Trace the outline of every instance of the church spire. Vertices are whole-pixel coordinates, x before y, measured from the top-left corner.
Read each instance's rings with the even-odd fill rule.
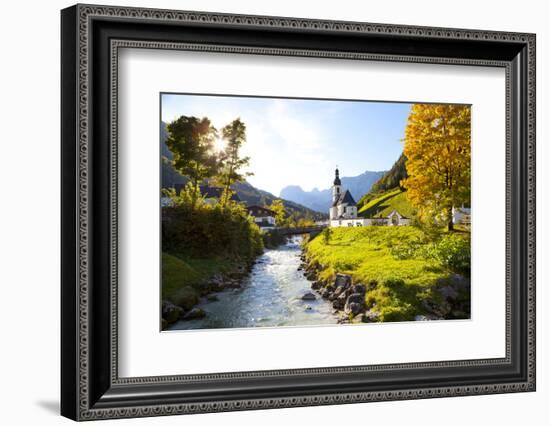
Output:
[[[336,166],[335,174],[335,178],[333,184],[336,185],[341,185],[341,182],[339,177],[339,173],[338,166]]]

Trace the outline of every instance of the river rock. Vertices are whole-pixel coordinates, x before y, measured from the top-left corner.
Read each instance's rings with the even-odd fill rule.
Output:
[[[449,285],[449,286],[442,287],[438,289],[439,292],[445,300],[455,300],[458,296],[458,291],[453,287]]]
[[[443,301],[439,303],[437,303],[432,300],[425,300],[421,302],[423,306],[429,314],[433,314],[437,317],[444,318],[451,313],[452,307],[447,301]]]
[[[347,296],[346,294],[342,294],[334,300],[332,305],[334,309],[342,310],[344,307],[346,302]]]
[[[347,288],[351,286],[351,276],[345,274],[337,273],[335,279],[334,286],[337,287],[344,286],[342,287]]]
[[[357,315],[365,310],[365,306],[364,295],[357,293],[352,293],[347,299],[344,308],[344,312],[347,314]]]
[[[334,292],[335,297],[339,297],[341,294],[346,292],[346,288],[343,286],[337,286]]]
[[[323,291],[322,289],[321,295],[324,299],[328,299],[333,293],[335,289],[333,286],[326,286]]]
[[[242,284],[241,281],[233,279],[226,281],[223,286],[225,288],[233,288],[233,289],[237,288],[241,288]]]
[[[360,283],[359,283],[352,286],[353,293],[355,293],[360,294],[364,296],[366,293],[366,287],[364,284]]]
[[[351,293],[353,294],[349,295],[346,301],[346,303],[354,303],[363,304],[365,303],[364,299],[364,295],[359,293]]]
[[[304,294],[301,299],[305,301],[312,301],[316,300],[316,296],[312,293],[310,292],[308,292]]]
[[[220,300],[219,299],[217,295],[212,295],[212,294],[207,296],[207,300],[211,302],[216,301]]]
[[[315,281],[317,278],[316,272],[312,271],[307,271],[305,274],[306,279],[310,281]]]
[[[428,314],[424,315],[416,315],[414,319],[416,321],[430,321],[443,319],[434,315]]]
[[[315,290],[317,290],[321,289],[323,285],[321,281],[315,281],[311,284],[311,288]]]
[[[379,320],[379,313],[371,310],[370,310],[366,312],[361,316],[361,318],[362,322],[367,323],[378,322]]]
[[[203,318],[206,316],[206,312],[202,309],[197,307],[195,307],[185,314],[183,318],[185,320],[198,319]]]
[[[182,316],[184,312],[183,308],[177,306],[169,301],[162,301],[162,318],[169,324],[174,322],[178,320]]]
[[[359,314],[364,309],[364,305],[357,303],[351,302],[353,303],[346,303],[345,307],[344,308],[344,312],[349,315],[350,314],[354,316]]]

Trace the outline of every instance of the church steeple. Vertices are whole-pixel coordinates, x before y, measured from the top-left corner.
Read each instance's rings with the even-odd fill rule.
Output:
[[[335,174],[335,178],[333,183],[332,192],[332,198],[333,204],[336,203],[340,196],[341,190],[341,182],[339,176],[339,172],[338,167],[336,167]]]
[[[335,172],[335,178],[333,184],[336,185],[341,186],[341,182],[339,176],[339,172],[338,167],[336,167]]]

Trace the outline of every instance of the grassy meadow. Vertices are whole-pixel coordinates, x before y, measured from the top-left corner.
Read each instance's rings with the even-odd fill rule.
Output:
[[[426,313],[424,301],[429,299],[437,303],[440,296],[436,289],[445,284],[452,274],[469,273],[469,233],[451,233],[443,232],[438,235],[429,235],[420,229],[412,226],[386,227],[373,226],[349,228],[345,227],[332,229],[329,241],[321,236],[317,237],[308,242],[305,248],[308,262],[320,263],[322,269],[319,273],[319,280],[325,283],[331,283],[337,272],[351,275],[354,282],[365,283],[368,289],[365,296],[367,307],[378,313],[380,321],[398,321],[413,320],[415,316]]]

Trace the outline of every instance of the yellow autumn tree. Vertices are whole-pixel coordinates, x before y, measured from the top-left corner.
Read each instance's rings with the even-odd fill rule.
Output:
[[[445,224],[449,230],[453,230],[452,208],[470,203],[471,115],[470,107],[464,105],[414,104],[409,115],[404,138],[404,152],[407,158],[406,166],[408,177],[401,182],[407,190],[407,196],[412,205],[417,209],[421,220]]]

